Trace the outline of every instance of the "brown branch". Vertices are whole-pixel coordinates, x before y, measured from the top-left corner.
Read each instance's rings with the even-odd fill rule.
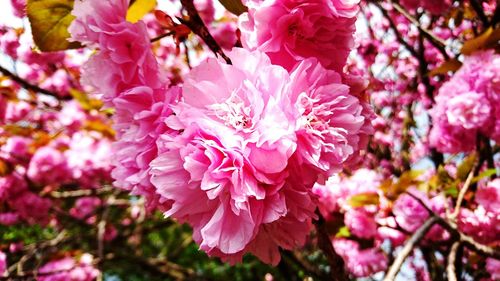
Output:
[[[446,230],[452,234],[451,241],[459,241],[463,244],[469,249],[488,257],[492,257],[496,259],[500,259],[500,251],[491,247],[481,244],[476,241],[472,237],[460,232],[455,224],[446,220],[439,216],[430,209],[421,199],[409,192],[406,192],[421,204],[427,211],[431,217],[437,218],[437,223]]]
[[[419,21],[411,15],[401,6],[399,4],[389,0],[389,4],[390,2],[394,8],[414,25],[418,28],[421,34],[427,39],[428,39],[431,44],[438,49],[438,51],[442,54],[445,59],[446,59],[450,58],[446,51],[445,46],[446,48],[446,43],[440,38],[435,35],[429,30],[421,25]]]
[[[482,7],[481,3],[480,3],[476,0],[470,0],[470,3],[472,7],[484,25],[486,27],[490,26],[489,20],[488,19]]]
[[[150,40],[151,43],[153,43],[162,39],[169,36],[174,34],[174,33],[172,30],[171,32],[165,33],[155,37],[151,39]]]
[[[447,275],[449,281],[458,281],[456,273],[456,268],[455,266],[457,255],[458,250],[460,246],[460,242],[456,241],[458,242],[454,242],[448,255],[447,260],[447,265],[446,269]]]
[[[460,208],[465,195],[471,183],[474,176],[474,169],[472,169],[467,178],[464,184],[459,193],[454,211],[453,212],[450,216],[449,219],[453,221],[455,221],[459,213]]]
[[[188,19],[178,18],[180,22],[184,24],[190,28],[193,32],[203,39],[203,40],[212,51],[217,55],[221,56],[226,62],[226,63],[231,64],[231,61],[229,57],[227,57],[221,48],[213,37],[204,23],[195,7],[193,0],[181,0],[181,4],[188,14]]]
[[[37,92],[46,95],[54,97],[59,100],[69,100],[71,99],[70,95],[69,97],[63,97],[53,92],[39,87],[39,86],[32,84],[13,73],[5,68],[1,66],[0,67],[0,72],[4,75],[8,77],[12,80],[18,84],[23,88],[27,90]]]
[[[414,57],[418,57],[418,55],[415,49],[407,42],[406,42],[401,34],[398,30],[396,25],[389,14],[388,11],[383,8],[380,4],[376,2],[372,2],[381,12],[386,19],[388,20],[389,24],[395,35],[398,42],[404,46]]]
[[[331,268],[331,280],[338,281],[348,281],[349,279],[348,275],[345,269],[344,262],[341,256],[336,253],[334,249],[326,227],[326,223],[324,218],[321,214],[317,208],[316,210],[316,214],[318,217],[318,219],[313,221],[317,232],[318,246],[323,252],[327,258],[328,261]]]
[[[383,280],[386,281],[390,281],[394,280],[405,260],[411,253],[416,245],[420,242],[435,223],[437,223],[438,219],[437,217],[431,216],[420,228],[416,230],[416,231],[406,243],[390,267],[388,272]]]

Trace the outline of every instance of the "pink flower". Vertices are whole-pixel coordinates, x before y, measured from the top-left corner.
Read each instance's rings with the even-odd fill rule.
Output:
[[[345,225],[348,227],[351,233],[360,238],[364,238],[368,239],[374,237],[377,232],[377,225],[372,215],[371,215],[364,211],[358,210],[350,210],[345,213],[344,220]]]
[[[109,155],[111,148],[111,141],[101,136],[93,136],[79,132],[74,134],[69,145],[69,149],[64,152],[64,156],[66,157],[69,169],[71,170],[72,178],[76,180],[84,187],[100,187],[101,183],[107,180],[110,180],[111,162]]]
[[[388,264],[387,258],[382,251],[376,248],[361,249],[358,243],[354,241],[345,239],[334,239],[333,245],[336,252],[343,258],[350,273],[357,277],[365,277],[384,270],[387,268]]]
[[[197,67],[186,77],[183,89],[183,101],[174,107],[175,116],[167,119],[167,126],[184,131],[179,136],[167,134],[160,137],[159,146],[163,148],[158,158],[151,163],[153,177],[150,179],[163,199],[173,204],[165,214],[190,223],[193,227],[194,238],[206,252],[232,262],[239,261],[245,252],[252,252],[265,262],[276,264],[279,260],[278,246],[288,249],[303,244],[310,227],[309,223],[314,211],[314,205],[306,187],[298,180],[286,177],[293,175],[300,178],[300,172],[291,171],[301,167],[289,166],[288,160],[295,150],[295,125],[289,121],[289,109],[284,102],[287,98],[287,84],[290,80],[289,75],[283,68],[271,64],[267,56],[259,52],[249,52],[242,49],[235,49],[229,54],[233,64],[227,65],[211,58]]]
[[[112,172],[115,184],[121,188],[131,190],[133,194],[146,195],[148,206],[155,207],[158,203],[158,198],[149,180],[149,162],[157,156],[157,150],[155,142],[159,134],[168,129],[164,124],[163,119],[169,115],[170,103],[178,98],[177,91],[165,91],[168,84],[160,75],[158,64],[151,50],[148,32],[144,23],[140,22],[133,24],[126,22],[125,17],[128,5],[128,0],[113,1],[87,0],[75,2],[73,13],[76,17],[69,29],[73,39],[83,42],[89,45],[97,45],[100,51],[92,57],[83,67],[82,83],[93,87],[102,95],[106,105],[115,107],[114,126],[118,140],[112,147],[113,153],[112,162],[115,167]]]
[[[47,146],[40,148],[36,151],[31,160],[27,172],[29,178],[39,184],[43,184],[47,185],[52,184],[60,184],[66,182],[69,178],[70,172],[68,167],[67,162],[62,152],[54,148]]]
[[[465,233],[474,237],[478,242],[483,243],[491,243],[495,241],[499,241],[500,233],[500,216],[496,214],[487,211],[480,205],[473,211],[463,208],[460,211],[458,219],[458,225],[460,230]]]
[[[455,153],[473,150],[476,146],[476,136],[479,132],[497,142],[500,141],[500,105],[500,56],[491,51],[482,51],[465,58],[463,65],[450,80],[442,85],[435,99],[436,103],[431,112],[434,124],[429,137],[430,144],[442,152]]]
[[[194,0],[194,4],[202,19],[204,23],[208,26],[213,22],[215,13],[215,9],[213,4],[213,0]]]
[[[6,254],[1,251],[0,252],[0,277],[4,276],[7,270],[7,259]]]
[[[349,87],[343,84],[339,75],[333,71],[326,70],[313,59],[301,61],[291,72],[290,101],[299,111],[297,117],[297,158],[300,164],[307,163],[312,169],[320,171],[324,181],[335,172],[339,172],[347,161],[355,156],[366,143],[367,134],[371,132],[371,112],[368,107],[363,105],[359,98],[349,93]]]
[[[453,126],[461,126],[466,129],[481,128],[488,120],[490,115],[491,109],[489,102],[483,95],[473,92],[468,92],[452,98],[447,101],[448,107],[446,111],[446,114],[449,124]]]
[[[21,18],[25,16],[26,12],[26,0],[10,0],[12,8],[13,8],[14,15]]]
[[[83,197],[76,200],[74,207],[70,209],[70,214],[74,217],[80,219],[87,219],[89,218],[91,214],[93,214],[97,207],[101,206],[101,202],[100,198],[96,197]]]
[[[331,1],[317,0],[306,2],[298,0],[269,0],[265,1],[247,1],[248,13],[240,14],[239,27],[242,33],[241,39],[244,47],[253,50],[257,49],[267,53],[274,64],[279,64],[289,70],[298,62],[306,58],[315,57],[326,68],[341,72],[349,53],[353,46],[353,38],[355,18],[358,8],[359,1],[353,0],[344,1],[340,0]]]
[[[29,160],[30,155],[29,151],[29,147],[32,142],[32,140],[28,138],[17,136],[13,136],[8,138],[5,144],[1,148],[0,150],[2,154],[5,154],[5,158],[15,163],[18,162],[24,162]]]
[[[492,280],[496,280],[500,279],[500,260],[497,260],[493,258],[488,258],[486,261],[486,269],[489,273]]]
[[[477,192],[475,199],[478,204],[482,205],[483,208],[489,212],[500,214],[500,179],[497,178],[487,184],[487,186],[480,187]]]
[[[89,254],[85,253],[77,260],[72,257],[67,257],[60,259],[51,261],[41,267],[39,270],[40,275],[35,279],[38,281],[65,281],[69,280],[76,281],[92,281],[96,279],[99,275],[99,271],[92,265],[93,257]]]

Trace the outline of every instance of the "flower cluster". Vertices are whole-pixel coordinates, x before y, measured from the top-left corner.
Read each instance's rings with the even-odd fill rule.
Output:
[[[249,9],[248,12],[240,16],[239,25],[242,35],[242,42],[245,48],[263,51],[270,57],[273,64],[278,64],[289,70],[293,68],[295,63],[310,57],[315,57],[326,68],[342,72],[348,56],[354,45],[353,35],[355,30],[356,15],[359,9],[359,1],[340,1],[318,0],[309,1],[299,0],[250,0],[245,2]]]
[[[359,79],[340,72],[350,49],[357,4],[329,6],[323,2],[303,8],[313,14],[308,23],[317,29],[306,35],[307,26],[297,26],[297,38],[312,38],[330,34],[321,44],[325,49],[307,53],[289,48],[288,42],[277,40],[274,44],[280,49],[294,52],[293,58],[276,61],[271,53],[259,48],[233,48],[228,54],[232,65],[213,58],[203,61],[186,75],[182,87],[170,87],[162,77],[150,47],[144,22],[132,24],[125,21],[126,1],[119,2],[89,0],[75,3],[75,20],[70,28],[74,40],[98,46],[99,50],[84,67],[84,81],[99,91],[108,105],[117,109],[114,118],[118,141],[114,144],[115,184],[147,197],[151,206],[158,206],[168,215],[193,226],[193,239],[210,255],[232,262],[240,261],[244,253],[251,252],[267,263],[277,264],[280,258],[278,247],[290,249],[305,243],[316,205],[311,186],[316,182],[322,182],[335,173],[356,162],[371,130],[371,110],[362,97],[363,86]],[[253,11],[265,17],[276,18],[271,10],[282,4],[277,2],[268,9],[266,2],[259,6],[254,2]],[[289,2],[290,9],[296,9],[297,14],[282,32],[284,37],[288,29],[300,23],[301,4]],[[323,54],[334,50],[342,50],[339,57],[326,58]],[[327,13],[321,10],[327,7],[332,10]],[[334,46],[337,41],[346,42]]]
[[[92,265],[93,259],[92,255],[85,253],[78,258],[72,257],[66,257],[48,262],[39,269],[38,274],[37,281],[64,281],[68,280],[77,281],[94,281],[99,275],[99,271]]]
[[[436,104],[432,110],[433,126],[429,136],[430,144],[442,152],[453,153],[470,151],[476,148],[476,142],[478,134],[488,137],[498,143],[500,138],[500,56],[492,51],[484,51],[465,58],[463,65],[453,76],[450,80],[441,87],[436,98]]]

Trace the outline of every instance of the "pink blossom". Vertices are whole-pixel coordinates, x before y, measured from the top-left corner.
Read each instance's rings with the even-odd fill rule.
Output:
[[[91,214],[93,214],[97,207],[101,206],[101,202],[100,198],[96,197],[83,197],[76,200],[74,207],[70,209],[70,214],[74,217],[80,219],[87,219],[89,218]]]
[[[447,101],[448,105],[446,115],[449,123],[453,126],[461,126],[467,129],[481,128],[488,120],[491,110],[489,102],[483,95],[473,92],[468,92],[452,98]]]
[[[164,200],[172,201],[172,206],[165,214],[188,222],[193,226],[194,238],[206,252],[232,262],[240,260],[243,253],[250,251],[266,262],[276,264],[279,260],[278,246],[288,249],[303,244],[309,229],[309,221],[313,215],[314,205],[307,189],[299,180],[286,179],[289,175],[300,176],[300,172],[290,171],[301,167],[289,166],[288,160],[295,150],[295,125],[289,122],[289,109],[285,104],[289,74],[281,67],[272,65],[266,55],[259,52],[249,52],[242,49],[235,49],[229,54],[233,64],[227,65],[211,58],[197,67],[186,77],[183,89],[184,100],[174,107],[175,115],[167,120],[168,127],[184,130],[179,136],[166,134],[161,137],[159,144],[165,150],[151,163],[153,176],[151,180]]]
[[[248,13],[240,14],[239,27],[242,33],[241,37],[243,46],[251,50],[257,49],[267,53],[274,64],[279,64],[289,70],[293,68],[295,63],[309,57],[315,57],[326,68],[341,72],[350,51],[353,46],[353,34],[355,30],[354,24],[359,2],[355,0],[343,1],[338,0],[334,1],[318,0],[306,2],[297,0],[269,0],[267,1],[247,1]]]
[[[13,8],[14,15],[21,18],[25,16],[26,12],[26,0],[10,0],[12,8]]]
[[[492,280],[496,280],[500,279],[500,260],[499,260],[492,258],[488,258],[486,261],[486,269],[489,273]]]
[[[76,17],[69,29],[73,39],[83,42],[89,45],[98,45],[100,50],[83,67],[82,82],[98,90],[106,104],[115,108],[114,127],[119,141],[112,146],[113,154],[112,160],[115,167],[111,173],[117,186],[130,190],[135,194],[144,195],[148,198],[147,203],[154,208],[158,203],[158,199],[149,180],[149,162],[157,156],[156,138],[167,129],[162,119],[169,115],[169,107],[171,102],[177,99],[177,92],[164,90],[169,85],[160,75],[158,64],[150,48],[149,36],[144,23],[140,21],[134,24],[125,21],[128,0],[114,1],[106,1],[89,0],[76,2],[73,13]]]
[[[1,251],[0,252],[0,277],[4,276],[7,270],[7,258],[6,254]]]
[[[18,162],[26,162],[30,157],[30,153],[29,149],[32,142],[32,140],[28,138],[18,136],[14,136],[7,139],[6,143],[0,148],[1,153],[5,155],[5,159],[9,160],[15,163]]]
[[[4,213],[0,213],[0,225],[7,225],[7,226],[16,224],[19,220],[19,217],[17,213],[13,212],[8,212]]]
[[[486,210],[493,213],[500,214],[500,179],[497,178],[488,183],[487,185],[479,188],[476,194],[475,200],[479,204]]]
[[[202,19],[204,23],[208,26],[213,22],[215,13],[215,9],[213,4],[213,0],[194,0],[194,4]]]
[[[321,173],[322,182],[335,172],[339,172],[349,159],[354,158],[367,141],[367,136],[371,131],[371,110],[361,102],[359,97],[352,95],[349,91],[349,87],[341,82],[341,78],[336,72],[326,70],[313,59],[303,61],[296,66],[291,73],[291,83],[290,87],[291,97],[291,103],[300,111],[297,120],[297,159],[301,165],[305,163]]]
[[[385,270],[388,265],[388,261],[383,252],[376,248],[361,249],[358,243],[354,241],[345,239],[334,239],[333,244],[335,250],[344,260],[349,271],[356,277],[365,277],[378,272]]]
[[[500,56],[491,51],[481,51],[465,58],[463,65],[448,82],[444,83],[435,99],[436,103],[431,113],[434,125],[430,133],[429,140],[431,145],[442,152],[453,153],[468,151],[476,148],[476,136],[479,132],[497,142],[500,141],[500,110],[498,105],[500,101]]]
[[[464,208],[461,209],[458,218],[458,225],[460,230],[465,233],[474,237],[478,242],[483,243],[490,243],[494,241],[498,241],[500,236],[500,218],[497,214],[486,211],[480,204],[474,211]]]
[[[99,187],[102,182],[110,179],[109,175],[111,170],[111,163],[109,153],[111,150],[111,141],[101,136],[93,136],[79,132],[74,134],[73,133],[69,147],[64,153],[67,160],[68,166],[71,171],[73,179],[77,180],[83,187]]]
[[[0,37],[0,49],[6,54],[15,59],[17,58],[17,49],[18,49],[20,45],[19,41],[19,37],[17,33],[14,29],[10,29],[1,34]]]
[[[66,182],[70,176],[70,172],[68,167],[67,162],[62,152],[54,148],[49,146],[44,147],[40,148],[36,151],[31,160],[27,172],[27,174],[30,179],[40,184],[60,184]]]
[[[377,232],[377,225],[372,215],[369,214],[364,211],[358,210],[351,210],[346,212],[344,218],[344,223],[349,229],[351,233],[360,238],[364,238],[368,239],[374,237]]]
[[[69,280],[76,281],[92,281],[96,279],[99,275],[99,271],[92,265],[93,257],[89,254],[86,253],[80,256],[78,260],[72,257],[67,257],[60,259],[51,261],[42,266],[39,270],[40,275],[35,279],[38,281],[65,281]]]

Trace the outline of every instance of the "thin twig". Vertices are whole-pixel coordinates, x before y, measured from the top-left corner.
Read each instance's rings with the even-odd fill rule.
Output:
[[[188,14],[188,19],[178,18],[180,22],[184,24],[190,28],[194,33],[201,37],[210,49],[217,55],[221,56],[226,62],[226,63],[231,64],[231,60],[225,54],[219,45],[210,33],[208,29],[204,23],[195,7],[193,0],[181,0],[181,4]]]
[[[491,247],[481,244],[476,241],[471,237],[459,231],[456,225],[446,220],[439,216],[422,201],[421,199],[409,192],[405,192],[419,202],[427,211],[431,217],[437,218],[437,224],[438,224],[450,233],[455,241],[459,241],[463,244],[469,249],[488,257],[492,257],[496,259],[500,259],[500,251]]]
[[[0,72],[4,75],[8,77],[15,82],[20,85],[24,89],[36,92],[57,98],[59,100],[68,100],[72,98],[70,97],[65,97],[61,96],[54,92],[44,89],[25,80],[1,66],[0,67]]]
[[[486,15],[483,9],[481,4],[476,0],[470,0],[470,3],[472,7],[478,16],[479,18],[483,23],[485,27],[488,27],[490,24]]]
[[[153,43],[162,39],[169,36],[174,34],[174,33],[172,30],[171,32],[165,33],[151,39],[150,40],[151,43]]]
[[[447,265],[446,269],[447,273],[448,281],[458,281],[456,273],[455,262],[456,262],[457,254],[458,250],[460,246],[460,242],[456,241],[458,242],[454,242],[448,255],[447,260]]]
[[[472,169],[468,175],[468,176],[465,182],[458,195],[457,200],[454,211],[453,212],[450,216],[449,219],[453,221],[455,221],[459,213],[460,208],[464,197],[471,183],[474,176],[474,169]]]
[[[434,224],[438,221],[438,217],[431,216],[411,237],[406,243],[392,264],[387,274],[383,280],[386,281],[390,281],[395,280],[395,278],[405,260],[411,253],[416,245],[423,239],[426,234]]]
[[[394,8],[414,25],[418,28],[421,34],[427,39],[428,39],[431,44],[438,49],[438,51],[442,54],[445,59],[446,59],[450,58],[446,51],[445,46],[446,48],[446,43],[440,38],[435,35],[429,30],[421,25],[419,21],[411,15],[400,5],[390,0],[389,0],[389,4],[390,2]]]

